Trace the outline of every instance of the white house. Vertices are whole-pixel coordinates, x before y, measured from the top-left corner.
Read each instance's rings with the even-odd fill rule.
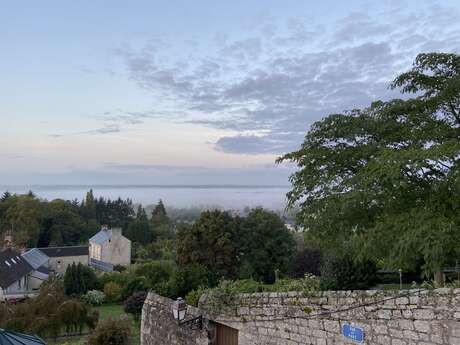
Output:
[[[129,265],[131,262],[131,241],[122,235],[122,231],[121,228],[116,228],[110,229],[106,226],[103,226],[99,232],[89,239],[89,255],[92,265],[101,268],[104,264],[108,264],[108,266],[119,265]]]
[[[87,245],[82,246],[76,246],[54,247],[39,248],[35,249],[38,250],[48,257],[48,268],[54,273],[59,275],[64,274],[68,266],[72,265],[73,263],[78,264],[80,263],[85,266],[89,266],[89,250]]]
[[[49,278],[49,271],[40,258],[31,264],[24,256],[12,249],[8,248],[0,253],[0,301],[8,300],[21,299],[36,295],[41,284],[41,283]],[[29,258],[34,257],[36,253],[30,253]]]

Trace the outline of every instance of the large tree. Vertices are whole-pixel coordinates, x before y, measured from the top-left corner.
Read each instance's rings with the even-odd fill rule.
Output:
[[[299,220],[304,226],[309,236],[317,241],[326,249],[337,251],[341,248],[353,248],[359,254],[381,260],[387,267],[413,269],[417,262],[423,261],[423,269],[426,274],[439,273],[443,266],[451,264],[459,256],[460,235],[460,55],[431,53],[419,55],[410,71],[397,77],[391,86],[414,96],[385,102],[376,102],[366,109],[349,111],[342,114],[333,114],[316,123],[310,128],[300,149],[281,157],[278,161],[290,161],[297,164],[299,170],[291,176],[293,188],[288,195],[290,205],[300,204]]]
[[[193,264],[200,265],[204,267],[210,272],[212,281],[221,278],[235,278],[237,271],[237,256],[236,247],[237,221],[227,212],[216,210],[203,212],[198,220],[193,225],[181,227],[178,233],[177,244],[177,253],[179,264],[183,267]]]
[[[248,215],[241,220],[241,229],[237,240],[239,259],[241,261],[240,274],[240,278],[252,278],[270,283],[274,281],[276,275],[276,271],[283,273],[287,272],[295,250],[295,242],[293,237],[280,217],[273,212],[267,211],[261,208],[257,208],[250,211]]]

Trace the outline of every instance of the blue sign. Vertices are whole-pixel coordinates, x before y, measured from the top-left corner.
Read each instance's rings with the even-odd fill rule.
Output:
[[[360,343],[364,342],[364,331],[363,329],[358,327],[354,327],[348,324],[344,324],[342,330],[342,334],[346,337]]]

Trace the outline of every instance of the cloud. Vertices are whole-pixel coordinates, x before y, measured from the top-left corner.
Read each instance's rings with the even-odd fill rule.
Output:
[[[279,23],[271,18],[263,21],[262,25],[249,31],[247,37],[236,39],[225,33],[216,34],[216,49],[208,48],[205,53],[197,50],[174,56],[152,44],[140,50],[120,49],[118,54],[124,61],[129,77],[141,87],[149,91],[158,105],[182,110],[181,116],[170,120],[230,131],[214,143],[215,149],[222,152],[244,154],[278,154],[297,148],[310,125],[328,114],[365,106],[374,100],[401,97],[400,93],[388,89],[389,82],[399,73],[408,69],[418,53],[433,51],[457,51],[460,46],[460,14],[458,10],[442,5],[429,6],[420,4],[415,11],[398,2],[389,2],[388,8],[378,12],[366,11],[352,12],[327,26],[301,18],[291,18],[285,23]],[[125,123],[146,120],[133,116],[129,120],[122,117],[116,120]]]
[[[101,115],[94,116],[92,117],[102,123],[98,128],[82,131],[68,133],[50,134],[49,137],[58,138],[70,136],[91,135],[100,135],[118,133],[129,127],[141,124],[143,124],[146,120],[160,116],[151,111],[143,112],[125,112],[121,110],[117,110],[112,112],[106,112]]]

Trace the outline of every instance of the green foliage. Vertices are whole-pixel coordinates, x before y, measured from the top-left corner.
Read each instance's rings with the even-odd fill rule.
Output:
[[[67,298],[64,293],[64,289],[61,282],[52,280],[43,284],[39,296],[16,305],[5,305],[7,313],[1,313],[2,317],[0,317],[1,326],[16,331],[33,334],[37,334],[42,337],[55,337],[62,334],[62,330],[67,334],[81,333],[85,326],[92,330],[98,322],[98,315],[90,311],[88,306],[80,301]]]
[[[210,273],[212,280],[216,281],[220,278],[232,278],[236,276],[237,270],[237,250],[236,245],[238,229],[237,221],[227,212],[223,212],[218,210],[203,212],[198,220],[191,226],[182,226],[178,232],[177,249],[178,260],[181,267],[186,267],[193,264],[197,264],[203,267]]]
[[[89,304],[95,306],[101,305],[105,300],[105,296],[104,292],[97,290],[90,290],[85,294],[81,296],[81,298],[84,302]]]
[[[311,248],[304,248],[296,253],[290,266],[290,275],[294,277],[302,277],[307,273],[312,274],[316,276],[320,276],[320,268],[322,257],[320,250]]]
[[[175,298],[188,295],[187,294],[191,291],[201,286],[210,286],[209,278],[209,273],[207,269],[203,266],[198,264],[191,264],[185,267],[177,269],[172,276],[166,287],[166,295],[169,297]]]
[[[118,272],[104,273],[99,279],[100,284],[103,288],[108,282],[113,282],[119,285],[120,286],[126,286],[126,285],[131,278],[131,274],[127,271],[123,271],[125,272]]]
[[[146,213],[143,207],[139,205],[136,216],[136,219],[129,226],[126,234],[129,239],[134,242],[141,243],[145,245],[151,243],[154,239],[154,234],[151,228],[151,226]]]
[[[415,94],[413,98],[374,103],[366,109],[349,111],[342,114],[333,114],[312,125],[300,149],[281,157],[279,161],[290,161],[297,164],[299,170],[290,177],[293,187],[288,196],[290,205],[300,205],[298,220],[308,232],[308,236],[324,250],[344,255],[351,245],[355,255],[360,258],[369,257],[383,262],[384,266],[396,269],[415,270],[416,263],[422,260],[425,274],[430,275],[440,271],[443,266],[451,265],[460,252],[460,203],[458,197],[460,189],[460,56],[452,54],[419,54],[411,71],[397,77],[391,87],[400,88],[402,92]]]
[[[170,220],[168,216],[162,200],[160,199],[158,203],[154,208],[151,215],[151,223],[154,229],[164,225],[168,225],[170,224]]]
[[[257,280],[261,280],[267,283],[271,283],[275,281],[275,271],[277,270],[283,273],[288,271],[294,253],[295,243],[292,235],[286,227],[280,217],[273,212],[267,211],[261,208],[257,208],[250,211],[246,218],[241,219],[241,226],[238,238],[238,250],[244,270],[240,271],[240,278],[253,278]]]
[[[208,294],[210,305],[219,308],[219,306],[231,306],[238,294],[245,293],[274,292],[298,292],[306,294],[319,290],[320,286],[320,279],[307,273],[303,278],[297,279],[281,279],[272,284],[267,284],[250,279],[235,280],[231,281],[227,280],[220,281],[217,287],[205,289],[206,288],[200,288],[193,291],[188,294],[187,299],[188,303],[197,306],[199,299],[204,293]]]
[[[129,314],[133,314],[134,320],[138,321],[140,317],[142,310],[144,302],[147,296],[147,292],[137,292],[135,293],[129,297],[127,299],[124,303],[124,311]]]
[[[101,198],[96,199],[90,189],[84,200],[80,204],[77,200],[67,201],[57,199],[49,202],[37,198],[32,192],[22,195],[4,193],[0,201],[0,233],[7,230],[12,230],[15,244],[20,247],[44,247],[62,245],[74,245],[86,243],[89,237],[99,230],[101,224],[107,224],[111,226],[120,226],[126,230],[135,219],[131,200],[113,200]]]
[[[138,276],[132,276],[126,285],[123,287],[122,292],[121,299],[124,300],[130,296],[137,292],[146,291],[147,291],[149,287],[146,278],[142,276],[136,277]]]
[[[376,275],[377,269],[374,263],[370,261],[356,262],[348,256],[340,258],[339,257],[329,256],[331,257],[326,257],[320,268],[321,272],[321,288],[324,290],[365,290],[374,286],[377,280],[377,276]]]
[[[80,263],[76,266],[74,262],[72,265],[68,266],[64,275],[64,282],[65,292],[68,296],[85,294],[87,291],[96,289],[99,283],[96,275],[93,270],[89,267],[85,266]]]
[[[91,345],[125,345],[129,343],[130,329],[128,320],[125,318],[114,318],[110,317],[105,320],[100,322],[97,327],[92,333],[88,339],[88,344]]]
[[[175,271],[176,267],[174,262],[166,261],[152,261],[141,265],[135,266],[134,271],[135,275],[145,277],[147,286],[154,291],[157,291],[158,287],[159,286],[170,280]]]
[[[208,291],[208,288],[202,287],[198,287],[198,288],[191,291],[185,296],[185,301],[186,299],[187,304],[194,306],[198,306],[198,303],[201,296]]]
[[[114,282],[109,282],[104,285],[104,293],[108,302],[112,302],[113,303],[118,302],[122,300],[122,291],[123,291],[122,287],[118,284]]]
[[[43,218],[43,206],[39,200],[33,196],[29,195],[14,195],[7,197],[4,201],[0,203],[0,229],[4,229],[13,230],[14,241],[16,245],[26,247],[32,247],[36,246]]]

